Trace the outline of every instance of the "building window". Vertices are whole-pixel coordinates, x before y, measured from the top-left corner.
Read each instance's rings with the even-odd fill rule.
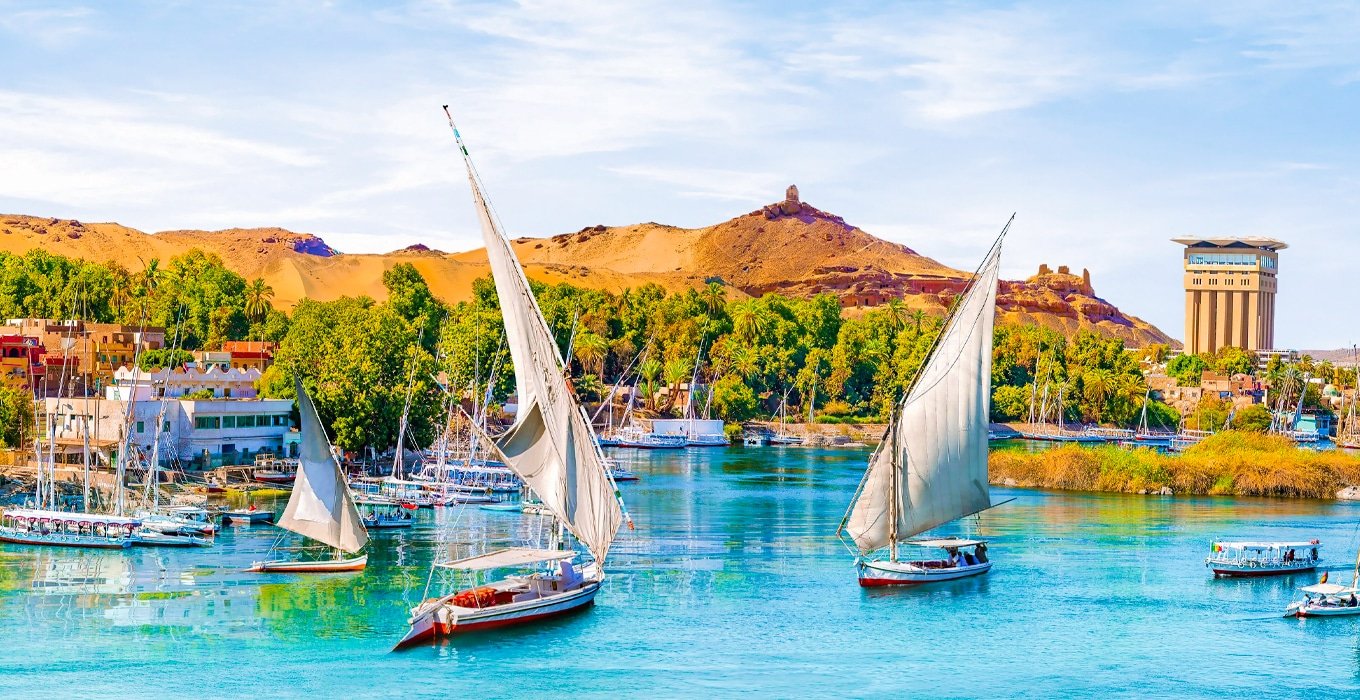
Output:
[[[144,433],[145,429],[144,422],[142,421],[136,421],[136,433]]]
[[[199,416],[195,418],[195,428],[203,430],[213,430],[220,429],[221,423],[219,416]]]
[[[234,416],[222,416],[222,422],[223,428],[233,428],[237,427],[237,418]]]

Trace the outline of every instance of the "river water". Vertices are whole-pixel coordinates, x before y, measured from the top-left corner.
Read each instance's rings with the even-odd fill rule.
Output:
[[[986,577],[914,589],[862,591],[856,584],[851,558],[833,533],[863,470],[866,450],[735,448],[619,454],[644,480],[621,485],[638,529],[622,534],[609,559],[610,578],[592,610],[527,629],[491,632],[395,654],[388,651],[405,630],[406,611],[425,595],[432,556],[463,555],[486,542],[522,543],[542,530],[536,516],[468,509],[424,511],[412,530],[377,532],[365,573],[303,576],[247,574],[240,570],[267,553],[280,531],[272,527],[229,527],[210,550],[137,549],[112,553],[0,545],[0,697],[525,697],[724,697],[741,694],[780,697],[1219,697],[1251,693],[1282,697],[1353,697],[1360,693],[1360,619],[1282,619],[1283,608],[1312,576],[1266,580],[1213,580],[1202,564],[1211,538],[1321,539],[1333,581],[1350,581],[1360,505],[1317,501],[1129,496],[994,489],[994,500],[1016,500],[940,532],[987,536],[995,569]]]

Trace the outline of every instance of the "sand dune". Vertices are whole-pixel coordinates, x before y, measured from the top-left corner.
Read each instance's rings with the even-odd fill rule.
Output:
[[[518,238],[513,245],[531,278],[550,283],[564,282],[613,292],[651,282],[670,290],[702,287],[710,281],[722,281],[737,295],[759,296],[772,291],[794,296],[835,293],[852,314],[899,297],[910,307],[940,313],[969,277],[907,247],[879,239],[794,197],[707,228],[685,229],[653,223],[619,227],[596,226],[547,238]],[[0,215],[0,250],[18,254],[34,249],[99,261],[117,261],[135,271],[153,258],[164,260],[195,248],[218,254],[228,266],[248,279],[263,277],[275,290],[275,303],[288,309],[305,297],[324,301],[355,294],[383,299],[382,272],[401,262],[413,264],[440,298],[453,302],[470,297],[473,279],[489,274],[482,250],[448,254],[416,247],[386,254],[340,254],[313,235],[272,228],[207,231],[180,230],[149,234],[114,223],[89,223],[19,215]],[[1087,327],[1136,345],[1173,341],[1159,330],[1096,297],[1088,279],[1061,271],[1003,284],[999,305],[1002,322],[1034,323],[1069,333]]]

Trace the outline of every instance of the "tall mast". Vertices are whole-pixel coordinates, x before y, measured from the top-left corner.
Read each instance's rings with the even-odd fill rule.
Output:
[[[412,352],[408,374],[407,390],[403,412],[400,419],[396,450],[394,457],[392,473],[393,478],[400,479],[404,477],[404,462],[403,458],[405,433],[407,428],[412,399],[416,361],[415,352]],[[418,332],[417,341],[417,347],[423,337],[423,328]]]
[[[898,529],[900,498],[900,455],[897,426],[896,406],[890,416],[889,431],[891,440],[890,444],[891,454],[891,483],[889,503],[889,536],[890,560],[895,563],[898,559]]]

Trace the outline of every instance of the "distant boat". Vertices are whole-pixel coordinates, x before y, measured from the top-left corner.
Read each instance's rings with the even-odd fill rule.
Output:
[[[132,537],[141,525],[140,520],[118,516],[19,508],[5,509],[0,516],[0,541],[21,544],[115,549],[126,548],[132,545]]]
[[[272,511],[259,509],[253,507],[230,509],[221,511],[221,518],[224,523],[239,524],[267,524],[273,521],[275,515]]]
[[[322,427],[314,405],[303,387],[300,379],[294,378],[300,417],[301,448],[296,482],[278,526],[333,548],[334,558],[317,560],[271,560],[255,562],[248,572],[291,572],[298,573],[355,571],[365,568],[368,555],[345,557],[344,553],[357,554],[369,540],[365,527],[346,483],[344,472],[336,459]]]
[[[1287,607],[1285,616],[1310,617],[1349,616],[1360,615],[1360,591],[1356,590],[1360,583],[1360,551],[1358,551],[1352,582],[1349,586],[1327,583],[1325,572],[1322,581],[1316,584],[1299,588],[1304,595],[1303,599],[1292,603]]]
[[[1205,561],[1216,577],[1260,577],[1301,573],[1315,570],[1320,562],[1320,544],[1318,540],[1282,542],[1213,541],[1211,554]]]
[[[413,526],[417,507],[411,504],[401,503],[384,499],[356,499],[355,502],[366,530],[383,529],[409,528]]]
[[[858,555],[855,562],[861,587],[922,584],[986,574],[992,567],[984,540],[951,538],[909,539],[934,528],[992,507],[988,484],[988,435],[993,334],[1001,246],[1009,221],[970,283],[906,394],[894,405],[885,436],[869,460],[868,468],[837,533]],[[904,559],[898,553],[903,543],[924,553]],[[943,551],[943,558],[930,558],[930,552]]]
[[[513,426],[492,440],[504,462],[519,475],[566,532],[577,538],[594,560],[580,565],[572,563],[579,554],[554,537],[545,548],[514,547],[435,564],[436,569],[462,574],[472,583],[483,572],[512,569],[531,570],[525,575],[504,577],[424,601],[411,611],[409,632],[396,644],[400,648],[467,631],[523,624],[579,610],[592,604],[604,580],[604,562],[617,531],[627,516],[588,417],[567,380],[562,355],[506,235],[496,224],[485,201],[477,175],[450,115],[449,121],[465,163],[506,330],[506,341],[512,358],[519,407]]]

